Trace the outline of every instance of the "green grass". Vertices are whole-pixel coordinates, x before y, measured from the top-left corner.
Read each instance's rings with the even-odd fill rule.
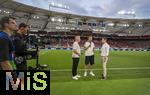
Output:
[[[51,95],[149,95],[150,93],[149,89],[150,87],[150,83],[149,85],[150,79],[150,78],[144,78],[140,79],[126,79],[122,80],[118,79],[114,80],[110,80],[104,81],[100,80],[84,81],[75,81],[67,82],[55,83],[51,83]]]
[[[150,68],[144,69],[145,68],[141,69],[112,69],[108,69],[108,79],[104,81],[100,80],[101,78],[101,70],[97,70],[93,72],[97,75],[94,77],[89,76],[85,78],[85,77],[80,78],[77,82],[71,79],[71,71],[51,71],[51,87],[50,92],[51,90],[51,95],[149,95],[150,93],[150,89],[149,91],[150,85]],[[125,51],[114,51],[110,53],[109,59],[107,67],[110,68],[130,68],[141,67],[139,68],[146,67],[150,67],[150,52],[138,51],[131,52]],[[59,50],[55,50],[47,51],[43,50],[40,52],[40,56],[39,63],[42,64],[47,64],[50,66],[46,69],[49,70],[63,70],[65,69],[70,70],[72,66],[72,64],[71,51]],[[96,69],[100,69],[101,67],[99,52],[97,51],[95,54],[95,63],[93,68]],[[78,69],[84,69],[84,54],[80,57],[80,61]],[[28,65],[32,66],[35,65],[36,60],[30,60]],[[81,75],[83,75],[84,72],[82,70],[77,72]]]

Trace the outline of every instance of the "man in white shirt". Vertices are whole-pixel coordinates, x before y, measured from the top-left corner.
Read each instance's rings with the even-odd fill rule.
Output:
[[[109,51],[110,47],[108,43],[107,42],[107,38],[102,38],[101,42],[102,42],[101,52],[102,66],[102,79],[104,79],[105,80],[107,75],[107,71],[106,67],[108,59]]]
[[[74,80],[78,80],[78,78],[82,77],[78,75],[77,74],[77,70],[80,57],[81,53],[79,44],[80,40],[80,36],[75,36],[75,42],[73,44],[72,59],[73,59],[72,72],[72,77]]]
[[[94,63],[94,50],[95,46],[93,42],[92,41],[92,36],[89,36],[88,39],[87,43],[86,41],[84,45],[85,53],[85,69],[84,76],[87,76],[87,71],[90,70],[90,73],[88,73],[92,76],[96,76],[95,75],[92,70],[92,67]]]

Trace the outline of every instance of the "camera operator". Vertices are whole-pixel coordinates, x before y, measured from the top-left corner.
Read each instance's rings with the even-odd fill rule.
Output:
[[[29,29],[28,25],[24,23],[21,23],[19,26],[18,31],[14,34],[13,38],[14,50],[15,50],[14,55],[14,60],[18,71],[19,70],[28,70],[27,66],[27,62],[26,59],[27,61],[27,56],[34,56],[34,58],[37,54],[37,51],[28,51],[27,48],[28,35],[26,35]],[[21,80],[22,78],[21,84],[21,88],[24,88],[24,77],[25,76],[21,75]]]
[[[26,58],[27,52],[26,39],[27,41],[26,37],[27,39],[26,35],[28,31],[28,25],[24,23],[21,23],[19,26],[19,27],[18,31],[14,34],[13,42],[15,49],[15,56],[14,60],[15,58],[15,63],[17,67],[17,70],[27,70],[27,65]]]

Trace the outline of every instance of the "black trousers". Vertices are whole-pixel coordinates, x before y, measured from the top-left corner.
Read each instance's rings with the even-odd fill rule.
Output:
[[[14,58],[15,60],[14,59],[17,69],[18,70],[27,70],[27,62],[25,57],[23,56],[18,56]]]
[[[76,76],[77,74],[77,70],[79,62],[79,58],[71,58],[73,59],[72,70],[72,76]]]

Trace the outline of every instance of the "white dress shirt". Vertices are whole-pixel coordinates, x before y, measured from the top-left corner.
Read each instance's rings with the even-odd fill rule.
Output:
[[[101,48],[101,56],[108,56],[109,55],[109,51],[110,47],[107,43],[104,43]]]
[[[80,54],[81,54],[80,47],[78,43],[79,42],[74,42],[73,45],[73,50],[75,50]],[[73,52],[72,53],[72,57],[74,58],[78,58],[81,57],[77,54]]]

